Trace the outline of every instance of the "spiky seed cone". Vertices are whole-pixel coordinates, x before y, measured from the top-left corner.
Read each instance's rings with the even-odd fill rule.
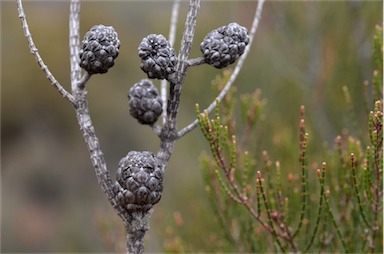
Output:
[[[237,60],[244,52],[245,48],[249,42],[249,36],[246,28],[241,26],[236,23],[231,23],[226,26],[221,27],[212,31],[208,34],[206,36],[200,45],[201,52],[203,53],[205,61],[209,64],[217,68],[223,68],[231,64]]]
[[[114,59],[118,56],[119,52],[120,44],[117,33],[112,26],[97,25],[94,26],[86,33],[82,42],[79,57],[80,55],[80,66],[84,69],[90,74],[102,73],[106,73],[114,64]]]
[[[151,81],[152,80],[144,79],[132,86],[128,93],[128,98],[130,109],[130,114],[135,118],[142,124],[147,124],[151,125],[155,123],[160,115],[162,114],[162,101],[158,94],[158,91]]]
[[[177,59],[175,55],[175,50],[171,47],[169,43],[163,35],[159,34],[150,34],[142,40],[138,48],[138,54],[142,61],[140,67],[147,74],[149,78],[160,79],[167,79],[169,75],[175,72],[176,69]]]
[[[129,211],[139,210],[146,211],[152,208],[152,206],[160,201],[163,188],[163,173],[160,162],[153,153],[146,151],[141,152],[135,151],[130,151],[125,157],[120,160],[118,169],[116,175],[116,181],[114,186],[115,200]]]

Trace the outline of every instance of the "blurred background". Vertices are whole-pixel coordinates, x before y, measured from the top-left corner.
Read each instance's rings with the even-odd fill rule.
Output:
[[[71,105],[61,97],[44,76],[30,53],[21,26],[15,2],[1,1],[1,174],[1,252],[124,252],[125,238],[122,224],[99,187]],[[262,17],[251,51],[235,84],[239,93],[249,93],[259,88],[267,102],[264,114],[263,140],[249,140],[258,144],[257,151],[265,150],[284,167],[291,168],[297,164],[299,106],[305,104],[307,125],[310,133],[309,156],[313,161],[321,161],[324,143],[332,145],[334,138],[346,128],[357,136],[366,130],[368,104],[372,105],[372,94],[365,95],[363,81],[372,79],[373,64],[372,53],[372,38],[376,24],[382,25],[382,1],[266,1]],[[133,149],[157,152],[159,141],[150,128],[139,124],[129,114],[127,91],[134,84],[147,76],[140,69],[137,48],[143,37],[152,33],[168,34],[172,5],[171,1],[84,1],[81,5],[81,37],[95,24],[112,25],[118,33],[121,43],[120,54],[107,74],[93,76],[88,84],[88,97],[92,119],[113,179],[120,159]],[[155,207],[146,241],[146,252],[182,251],[189,252],[213,252],[220,248],[211,243],[221,244],[214,232],[219,229],[205,192],[199,165],[199,155],[209,147],[198,129],[177,142],[166,173],[162,201]],[[68,1],[25,1],[24,8],[34,41],[43,59],[60,83],[69,90]],[[199,44],[207,33],[220,26],[236,22],[250,29],[257,1],[202,1],[191,57],[200,57]],[[195,119],[195,102],[205,108],[211,101],[211,80],[223,72],[207,65],[190,68],[184,84],[178,123],[179,130]],[[179,49],[188,4],[184,0],[181,5],[175,48]],[[343,85],[348,87],[352,99],[355,122],[351,124],[342,89]],[[184,249],[171,248],[183,240]]]

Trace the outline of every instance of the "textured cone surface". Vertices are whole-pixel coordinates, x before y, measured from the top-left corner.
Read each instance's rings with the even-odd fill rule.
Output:
[[[154,154],[146,151],[142,152],[134,151],[130,151],[125,157],[120,160],[118,169],[116,175],[116,181],[114,186],[115,198],[117,202],[130,211],[135,210],[148,210],[152,208],[152,206],[160,201],[161,195],[163,188],[163,173],[160,162]]]
[[[209,64],[217,68],[223,68],[231,64],[237,60],[244,52],[245,48],[249,42],[249,36],[246,28],[241,26],[236,23],[230,23],[229,25],[221,27],[212,31],[208,34],[206,36],[203,41],[200,45],[201,52],[203,53],[205,61]]]
[[[162,101],[158,94],[158,90],[149,79],[144,79],[137,83],[132,87],[130,89],[128,93],[128,98],[130,109],[130,114],[135,118],[142,124],[154,124],[162,113]]]
[[[106,73],[114,64],[114,59],[119,55],[120,42],[117,34],[112,26],[96,25],[91,28],[91,30],[86,33],[82,42],[80,52],[80,66],[84,69],[90,74],[102,73]]]
[[[147,74],[149,78],[162,79],[167,79],[169,75],[175,72],[176,68],[177,59],[175,55],[175,50],[171,47],[169,43],[163,35],[159,34],[150,34],[142,40],[138,48],[138,54],[141,59],[141,63],[140,67]]]

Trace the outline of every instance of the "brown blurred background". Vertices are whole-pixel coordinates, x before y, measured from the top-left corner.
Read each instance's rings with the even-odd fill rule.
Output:
[[[74,110],[51,86],[29,52],[14,1],[1,1],[1,163],[1,252],[110,252],[123,251],[125,238],[120,222],[99,187],[75,118]],[[367,129],[365,116],[367,109],[362,81],[371,80],[373,67],[372,50],[372,38],[375,25],[382,24],[382,1],[267,1],[251,52],[236,82],[239,93],[252,92],[259,87],[268,101],[265,114],[265,134],[258,150],[266,150],[284,165],[290,166],[297,158],[297,152],[290,144],[296,142],[297,126],[300,105],[305,105],[311,138],[310,152],[313,159],[320,159],[322,142],[330,143],[346,126],[357,135]],[[139,69],[140,60],[137,54],[137,48],[142,38],[151,33],[168,34],[172,1],[83,1],[81,7],[81,36],[95,24],[112,25],[119,34],[121,43],[120,54],[113,67],[106,74],[93,76],[88,84],[91,115],[113,179],[119,159],[131,150],[144,150],[157,151],[159,142],[149,127],[139,125],[129,114],[126,92],[133,84],[147,76]],[[166,244],[179,238],[188,239],[188,249],[195,252],[214,251],[209,234],[218,228],[205,195],[198,162],[199,154],[208,147],[199,130],[195,130],[177,143],[166,173],[164,194],[161,201],[155,208],[146,245],[146,252],[163,252]],[[31,33],[43,59],[60,83],[69,90],[68,23],[69,1],[25,1],[24,6]],[[206,34],[216,28],[234,21],[250,29],[257,2],[253,1],[202,1],[191,57],[200,57],[199,44]],[[183,91],[178,125],[180,129],[195,119],[194,105],[197,101],[203,107],[210,103],[211,95],[210,81],[221,71],[206,65],[189,69]],[[351,125],[346,112],[342,89],[347,84],[354,104],[358,125]],[[175,47],[178,52],[188,4],[182,1]]]

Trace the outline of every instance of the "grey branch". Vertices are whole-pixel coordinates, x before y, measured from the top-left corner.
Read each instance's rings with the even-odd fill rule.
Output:
[[[89,112],[88,105],[86,97],[86,90],[77,89],[74,94],[76,102],[75,107],[77,119],[85,142],[88,148],[90,155],[91,162],[95,170],[96,175],[99,184],[105,194],[112,205],[119,215],[123,220],[126,225],[127,222],[127,216],[125,210],[116,202],[114,198],[113,187],[113,183],[109,174],[105,160],[94,128],[90,117]]]
[[[173,47],[175,41],[177,24],[179,11],[180,7],[180,0],[175,0],[173,4],[171,18],[169,36],[169,40],[168,38],[171,47]],[[165,79],[161,81],[161,96],[163,104],[163,113],[162,117],[163,125],[165,124],[167,116],[167,82]]]
[[[175,41],[177,24],[179,11],[180,5],[180,0],[175,0],[173,4],[171,18],[169,36],[169,42],[171,47],[173,47]]]
[[[175,78],[170,82],[170,91],[167,106],[167,117],[160,136],[161,142],[157,157],[162,161],[164,170],[174,148],[174,143],[177,139],[176,120],[182,88],[182,86],[188,65],[187,62],[191,48],[196,26],[197,18],[200,7],[200,0],[190,0],[188,13],[187,16],[183,36],[181,41],[181,45],[178,57],[178,61]]]
[[[149,209],[151,210],[145,212],[139,211],[135,211],[129,214],[129,222],[125,224],[126,229],[127,233],[127,253],[144,253],[144,237],[146,232],[149,228],[149,222],[153,209]]]
[[[206,62],[204,58],[205,57],[197,57],[199,58],[191,59],[190,59],[187,61],[188,67],[195,66],[203,64],[207,63]]]
[[[36,46],[35,45],[30,32],[22,4],[22,0],[17,0],[18,11],[19,17],[21,21],[23,30],[28,43],[28,45],[30,49],[30,53],[34,56],[36,61],[39,65],[44,73],[45,73],[46,77],[62,96],[73,104],[75,103],[74,98],[56,79],[50,71],[49,69],[42,59],[40,55]]]
[[[72,85],[75,92],[77,89],[81,89],[81,90],[85,88],[86,83],[87,83],[91,76],[88,72],[85,72],[82,76],[80,80],[75,79],[72,81]]]
[[[101,149],[89,112],[88,104],[86,96],[87,94],[85,87],[86,82],[88,81],[90,76],[86,71],[80,79],[80,74],[79,57],[80,43],[79,30],[80,26],[79,22],[80,8],[80,4],[78,0],[72,0],[70,6],[70,20],[69,24],[70,44],[71,81],[72,90],[75,101],[75,108],[77,120],[85,142],[89,150],[91,162],[94,168],[99,184],[109,201],[120,217],[121,217],[125,224],[128,223],[126,211],[114,200],[113,183],[109,174],[102,150]]]
[[[238,75],[249,52],[256,33],[261,16],[264,0],[259,0],[257,6],[252,26],[250,32],[250,41],[245,50],[243,54],[239,59],[235,68],[231,75],[231,76],[227,83],[223,89],[211,104],[206,108],[208,114],[212,112],[216,106],[217,101],[220,103],[227,93],[233,84]],[[191,131],[196,128],[198,124],[197,118],[196,120],[181,130],[178,134],[178,139]]]
[[[112,188],[113,184],[106,166],[105,160],[98,141],[89,113],[85,89],[81,89],[89,78],[89,75],[85,74],[81,80],[80,77],[80,68],[78,64],[79,40],[79,17],[80,5],[78,0],[74,0],[71,2],[70,13],[70,37],[71,81],[73,90],[73,94],[71,94],[63,88],[59,82],[55,78],[44,63],[33,41],[24,12],[21,0],[17,1],[19,17],[21,21],[24,32],[30,48],[31,52],[51,83],[59,92],[67,100],[75,107],[77,119],[85,141],[89,151],[92,164],[95,170],[98,181],[102,189],[110,202],[126,225],[128,224],[127,217],[128,219],[127,212],[114,199],[114,194]],[[84,84],[79,86],[78,84]]]
[[[81,69],[79,64],[80,60],[79,58],[80,38],[79,32],[80,28],[80,23],[79,19],[80,15],[80,4],[79,0],[72,0],[70,4],[69,27],[69,37],[70,57],[71,79],[71,84],[72,92],[76,90],[77,85],[77,81],[81,78]]]
[[[179,102],[180,102],[179,98],[181,94],[184,78],[186,74],[187,64],[187,60],[189,56],[192,45],[197,19],[198,12],[200,7],[200,0],[190,0],[190,4],[186,22],[182,39],[181,46],[178,57],[178,62],[176,70],[176,82],[171,82],[170,104],[167,110],[169,111],[168,122],[170,129],[174,130],[176,127],[176,118],[178,111]]]
[[[75,97],[75,106],[77,119],[86,144],[90,154],[90,158],[93,166],[100,186],[109,201],[123,221],[126,229],[127,235],[126,241],[127,253],[143,253],[144,249],[144,237],[146,232],[149,228],[149,221],[152,211],[128,212],[121,204],[116,201],[113,189],[113,183],[110,175],[93,125],[91,119],[89,112],[87,98],[86,99],[87,92],[85,86],[91,75],[86,71],[80,79],[79,52],[80,39],[79,36],[79,17],[80,5],[78,0],[72,0],[70,11],[70,30],[71,74],[72,91]]]

